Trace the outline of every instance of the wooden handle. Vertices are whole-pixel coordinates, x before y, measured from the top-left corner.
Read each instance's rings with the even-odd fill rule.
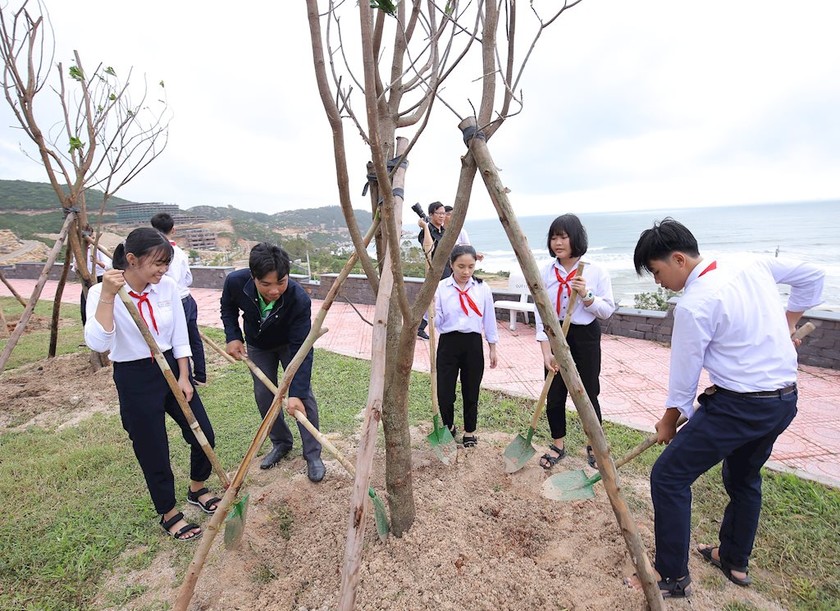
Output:
[[[631,450],[615,463],[615,467],[619,468],[637,457],[652,446],[657,443],[657,434],[655,433],[647,437],[647,438]],[[681,427],[688,420],[683,416],[681,415],[676,424],[677,428]]]
[[[131,298],[123,285],[119,291],[118,295],[132,318],[151,351],[154,358],[162,372],[192,431],[212,465],[215,472],[226,488],[230,486],[230,481],[219,460],[197,421],[169,365]]]
[[[792,336],[792,339],[802,339],[814,331],[816,327],[813,323],[807,322],[798,328]]]

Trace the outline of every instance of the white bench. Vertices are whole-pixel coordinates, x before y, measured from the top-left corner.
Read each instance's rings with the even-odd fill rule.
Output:
[[[509,327],[511,331],[515,331],[516,327],[516,318],[517,312],[525,312],[527,322],[527,313],[533,313],[535,310],[535,304],[528,301],[530,294],[529,289],[524,277],[511,275],[509,279],[508,288],[509,292],[518,292],[520,295],[519,301],[505,300],[499,300],[494,302],[494,307],[498,309],[505,309],[509,310]]]

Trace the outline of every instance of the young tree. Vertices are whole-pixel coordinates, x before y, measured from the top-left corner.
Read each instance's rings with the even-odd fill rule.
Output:
[[[0,7],[0,58],[2,62],[4,95],[18,124],[35,151],[27,154],[42,165],[59,203],[70,222],[66,236],[76,263],[76,268],[86,286],[91,280],[87,265],[88,242],[97,242],[99,234],[94,235],[89,222],[87,190],[96,187],[104,193],[98,207],[100,224],[108,199],[162,153],[167,144],[169,113],[162,80],[157,84],[153,95],[144,78],[141,86],[133,86],[134,77],[130,69],[123,80],[112,66],[99,64],[90,72],[84,66],[78,51],[74,51],[74,59],[70,66],[54,62],[55,49],[47,11],[41,1],[23,0]],[[39,297],[42,285],[38,285],[18,326],[23,330]],[[1,371],[14,345],[11,338],[0,360]],[[49,270],[60,250],[59,246],[48,261],[45,270]],[[37,116],[35,110],[36,98],[40,104]]]

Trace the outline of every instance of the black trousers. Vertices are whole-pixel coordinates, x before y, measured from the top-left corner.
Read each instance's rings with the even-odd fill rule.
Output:
[[[150,358],[127,362],[114,362],[113,375],[119,398],[122,424],[132,442],[135,455],[141,468],[157,513],[162,515],[174,508],[176,504],[173,475],[170,463],[169,445],[165,423],[165,415],[169,414],[180,427],[184,439],[190,446],[190,479],[197,481],[205,481],[212,473],[212,466],[197,440],[155,360]],[[189,404],[210,445],[214,447],[214,432],[199,395],[195,392]],[[170,350],[164,354],[173,372],[178,372],[177,363]]]
[[[437,351],[437,395],[442,421],[448,427],[454,426],[454,406],[456,398],[456,383],[460,374],[462,389],[464,428],[465,432],[475,432],[477,424],[477,416],[480,385],[484,371],[484,362],[482,340],[482,334],[476,333],[449,332],[441,335]]]
[[[86,315],[87,290],[94,284],[83,281],[84,286],[83,287],[80,296],[80,310],[82,325],[84,326],[86,323],[87,313]],[[102,283],[102,277],[100,274],[97,278],[97,283]]]
[[[192,374],[194,379],[199,382],[207,382],[206,364],[204,348],[197,324],[198,309],[196,301],[190,294],[181,299],[186,318],[189,342],[192,353]]]
[[[601,328],[598,319],[587,325],[570,325],[567,338],[573,360],[577,368],[585,390],[594,408],[599,421],[602,421],[601,410],[598,398],[600,391],[601,350],[600,346],[601,334]],[[551,432],[552,440],[566,437],[566,413],[565,406],[568,394],[568,390],[562,377],[558,374],[554,379],[548,393],[546,401],[546,412]],[[546,377],[549,370],[545,370]]]
[[[285,369],[293,357],[287,345],[268,350],[248,345],[247,350],[249,356],[259,369],[277,386],[278,380],[278,369],[281,364]],[[269,437],[275,446],[291,449],[293,445],[293,436],[281,412],[269,433]],[[274,395],[265,385],[262,381],[252,374],[255,398],[260,414],[264,418],[274,400]],[[321,453],[321,444],[298,422],[298,427],[301,437],[303,448],[303,456],[308,461],[319,458]],[[315,427],[319,428],[318,408],[316,400],[310,386],[307,392],[307,396],[301,398],[304,405],[307,418]]]

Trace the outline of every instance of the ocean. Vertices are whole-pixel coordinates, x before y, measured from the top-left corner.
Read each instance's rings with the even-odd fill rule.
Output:
[[[840,311],[840,202],[811,202],[641,211],[637,212],[577,213],[587,230],[589,241],[589,248],[584,260],[600,264],[610,272],[616,302],[632,308],[634,294],[655,291],[657,287],[649,275],[638,278],[633,267],[632,256],[639,234],[657,221],[669,215],[687,226],[697,238],[702,256],[707,259],[744,253],[775,256],[811,262],[824,268],[827,274],[823,305],[818,308]],[[498,218],[472,221],[468,218],[465,224],[472,244],[486,256],[478,266],[487,273],[518,271],[519,265]],[[546,216],[524,216],[517,218],[541,268],[551,260],[546,247],[547,230],[556,215]]]

